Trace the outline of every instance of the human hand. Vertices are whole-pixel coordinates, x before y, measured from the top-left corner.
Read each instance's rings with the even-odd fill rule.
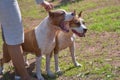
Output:
[[[47,11],[48,11],[54,8],[53,4],[46,1],[45,1],[42,3],[41,4],[46,10]]]

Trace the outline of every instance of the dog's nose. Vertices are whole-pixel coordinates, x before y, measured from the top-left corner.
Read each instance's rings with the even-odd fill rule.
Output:
[[[84,29],[84,33],[88,32],[87,31],[87,29]]]

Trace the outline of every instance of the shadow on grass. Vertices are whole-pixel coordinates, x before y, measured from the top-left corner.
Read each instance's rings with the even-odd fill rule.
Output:
[[[58,78],[64,74],[68,71],[72,70],[73,69],[77,67],[73,66],[71,67],[70,67],[67,69],[63,71],[59,74],[56,73],[56,77],[52,78],[51,78],[47,75],[43,74],[44,78],[47,80],[57,80],[57,78]]]
[[[68,71],[72,70],[73,69],[77,67],[73,66],[71,67],[70,67],[65,70],[60,73],[62,74],[55,74],[57,75],[53,78],[51,78],[46,74],[42,74],[42,75],[45,79],[46,80],[57,80],[58,77],[63,75],[64,74]],[[30,68],[29,66],[28,70],[31,76],[36,77],[36,74],[32,72],[35,67],[35,63],[34,61],[31,65],[30,63]]]
[[[55,74],[57,75],[53,78],[51,78],[46,74],[42,74],[45,79],[48,80],[57,80],[58,77],[61,76],[66,73],[66,72],[71,70],[72,69],[76,68],[77,67],[74,66],[70,67],[67,69],[61,72],[61,74]],[[11,72],[9,71],[7,72],[2,75],[0,75],[0,80],[14,80],[14,78],[15,72]],[[36,76],[35,72],[31,72],[35,69],[35,62],[36,61],[32,62],[28,68],[27,67],[28,72],[31,76],[36,78]]]
[[[64,0],[60,1],[58,5],[55,6],[55,8],[60,8],[61,6],[65,6],[72,3],[76,3],[80,1],[84,1],[82,0],[77,0],[73,1],[67,0]]]
[[[36,78],[37,78],[35,72],[31,72],[35,69],[35,62],[31,63],[29,68],[27,68],[28,71],[30,75]],[[56,80],[57,76],[53,77],[55,78],[51,78],[46,74],[42,74],[42,75],[45,79],[46,80]]]
[[[12,72],[7,72],[2,75],[0,75],[0,80],[14,80],[14,77],[15,73],[14,72],[10,73]]]
[[[16,80],[14,78],[15,72],[11,72],[9,71],[1,75],[0,76],[0,80]],[[34,71],[35,66],[35,62],[34,62],[32,63],[31,63],[29,67],[27,69],[28,73],[32,76],[34,77],[35,73],[32,73],[33,69]]]
[[[61,73],[57,73],[55,74],[59,77],[66,73],[67,72],[75,68],[78,68],[74,66],[72,66],[70,67],[65,70],[60,72]]]
[[[16,80],[14,78],[15,72],[11,72],[9,71],[1,75],[0,76],[0,80]],[[31,71],[34,71],[35,67],[35,61],[31,63],[27,69],[28,72],[32,77],[37,78],[36,75],[36,73]],[[57,76],[53,77],[55,78],[51,78],[46,74],[42,74],[45,79],[46,80],[56,80]]]
[[[72,70],[73,69],[77,67],[74,66],[72,66],[67,69],[61,72],[64,74],[68,71]]]

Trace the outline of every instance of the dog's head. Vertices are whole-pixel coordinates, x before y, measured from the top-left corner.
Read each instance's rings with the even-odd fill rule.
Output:
[[[80,15],[76,15],[76,12],[74,12],[75,15],[72,21],[71,20],[69,24],[72,31],[74,33],[80,37],[85,37],[85,33],[87,32],[87,27],[85,25],[84,18],[83,20],[81,16],[82,12],[82,11],[78,14]]]
[[[62,29],[63,31],[68,32],[69,32],[69,26],[66,25],[66,22],[68,22],[72,20],[75,15],[71,12],[67,12],[64,10],[57,10],[55,11],[49,11],[49,17],[52,24],[53,25],[54,25]]]

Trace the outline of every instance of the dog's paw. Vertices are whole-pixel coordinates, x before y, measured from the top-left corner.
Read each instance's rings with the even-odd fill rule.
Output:
[[[16,75],[15,74],[15,78],[14,76],[15,80],[21,80],[21,77]]]
[[[77,67],[82,67],[82,64],[78,63],[77,61],[74,65]]]
[[[44,78],[42,77],[37,80],[44,80]]]
[[[56,70],[54,71],[58,72],[61,71],[60,68],[61,67],[56,67]]]
[[[63,74],[63,72],[59,70],[60,71],[56,71],[56,74],[59,76]]]
[[[44,77],[42,76],[37,77],[38,80],[44,80]]]
[[[56,68],[56,74],[58,75],[62,75],[63,73],[60,69],[60,68],[59,66],[57,70]]]
[[[30,66],[29,62],[27,60],[25,63],[25,66]]]
[[[51,78],[55,78],[56,76],[54,73],[50,72],[46,74]]]
[[[42,56],[42,59],[46,59],[46,57],[44,56]]]

